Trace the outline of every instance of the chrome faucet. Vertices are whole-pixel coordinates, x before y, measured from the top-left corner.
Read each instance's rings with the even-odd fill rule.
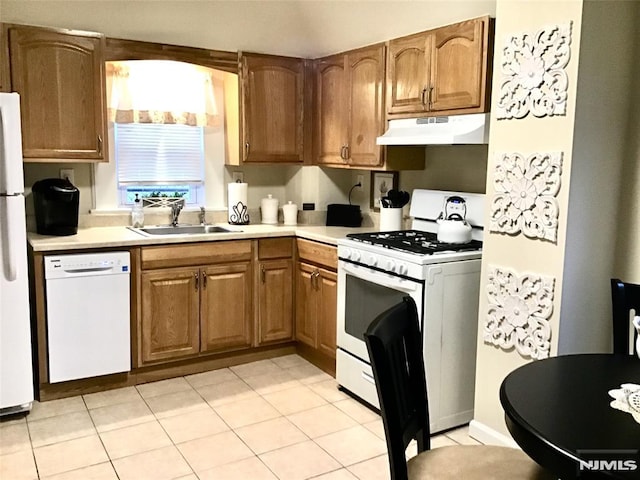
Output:
[[[206,224],[205,219],[205,214],[206,214],[204,205],[200,207],[199,217],[199,221],[201,225],[205,225]]]
[[[183,207],[183,203],[175,203],[171,205],[171,220],[172,218],[171,224],[174,228],[178,226],[178,218],[181,211]]]

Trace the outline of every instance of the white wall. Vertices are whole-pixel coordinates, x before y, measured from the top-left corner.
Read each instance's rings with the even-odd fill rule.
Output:
[[[98,31],[112,37],[232,51],[241,50],[313,58],[366,45],[462,20],[487,14],[495,15],[495,0],[437,0],[391,1],[361,0],[342,1],[308,0],[281,1],[215,0],[184,0],[180,1],[144,0],[1,0],[3,21]]]
[[[632,69],[637,56],[637,44],[633,43],[640,2],[585,1],[583,11],[577,91],[578,95],[573,145],[573,157],[570,176],[567,234],[563,271],[563,286],[558,341],[558,353],[607,352],[611,347],[611,307],[609,279],[614,275],[617,225],[626,220],[618,216],[618,195],[624,158],[627,153],[626,140],[635,137],[628,128],[630,109],[629,94],[632,90]]]
[[[625,161],[623,168],[621,188],[619,190],[619,210],[618,221],[615,227],[617,233],[616,264],[614,271],[615,276],[629,282],[640,284],[640,64],[637,60],[637,50],[636,57],[633,62],[635,70],[632,76],[633,84],[625,96],[630,106],[628,127],[626,131],[626,148],[624,152]],[[636,46],[640,45],[640,28],[635,29],[635,39],[631,44]],[[640,23],[640,7],[636,1],[635,26]]]
[[[496,155],[505,152],[517,152],[528,156],[534,152],[559,151],[564,152],[563,161],[562,186],[558,195],[560,213],[557,243],[529,239],[523,235],[514,236],[485,232],[483,253],[479,315],[476,378],[475,410],[471,433],[486,442],[497,443],[501,438],[486,434],[486,430],[499,435],[508,435],[498,394],[501,382],[509,372],[529,361],[513,350],[506,351],[485,343],[482,338],[484,322],[488,306],[487,295],[488,268],[497,267],[513,269],[520,275],[527,272],[556,278],[554,306],[559,307],[561,299],[569,190],[571,183],[571,166],[574,159],[572,150],[578,67],[581,53],[580,42],[582,2],[573,0],[561,1],[532,1],[498,0],[494,57],[492,108],[486,194],[494,195],[493,174],[496,164]],[[507,35],[539,31],[543,26],[572,21],[571,59],[566,69],[569,85],[566,115],[540,118],[530,115],[522,119],[498,120],[495,113],[500,94],[499,87],[501,77],[502,51]],[[555,308],[551,317],[552,339],[551,355],[556,354],[559,328],[559,308]],[[485,224],[489,225],[487,208]]]

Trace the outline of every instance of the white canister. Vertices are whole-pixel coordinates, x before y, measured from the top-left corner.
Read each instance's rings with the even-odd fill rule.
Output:
[[[278,199],[274,198],[270,193],[267,197],[261,200],[261,224],[267,224],[274,225],[278,223],[278,206],[279,204]]]
[[[282,208],[283,210],[284,222],[285,225],[297,225],[297,219],[298,209],[297,205],[290,201],[286,204]]]
[[[402,229],[402,216],[403,208],[380,208],[380,231],[396,231]]]

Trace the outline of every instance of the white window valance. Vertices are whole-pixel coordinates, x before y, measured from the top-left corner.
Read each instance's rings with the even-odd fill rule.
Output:
[[[139,123],[178,124],[194,126],[217,126],[219,119],[210,70],[204,67],[181,62],[158,60],[135,61],[107,62],[107,77],[109,89],[108,110],[110,121],[117,123]]]

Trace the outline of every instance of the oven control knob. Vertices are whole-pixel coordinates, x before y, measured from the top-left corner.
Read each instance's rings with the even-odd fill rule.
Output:
[[[348,248],[345,248],[341,249],[342,258],[343,257],[346,259],[350,259],[352,254],[351,250]]]
[[[396,271],[396,263],[392,260],[388,260],[387,263],[387,270],[393,273],[394,272]]]
[[[402,264],[402,263],[398,265],[398,273],[401,275],[406,275],[408,272],[408,267],[406,264]]]
[[[371,255],[367,260],[367,264],[372,267],[375,267],[377,264],[378,259],[373,255]]]
[[[356,250],[353,250],[350,257],[351,259],[357,262],[360,260],[361,256],[360,252]]]

